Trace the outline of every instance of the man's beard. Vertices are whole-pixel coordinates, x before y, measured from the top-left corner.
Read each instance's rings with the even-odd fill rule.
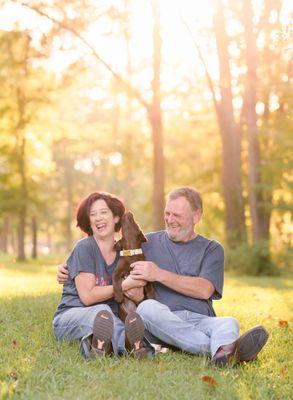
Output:
[[[167,225],[166,228],[166,229],[168,236],[172,241],[176,242],[189,241],[191,236],[192,236],[192,233],[194,233],[193,226],[191,226],[184,228],[180,228],[179,232],[177,234],[173,235],[171,233],[171,227],[170,229]]]

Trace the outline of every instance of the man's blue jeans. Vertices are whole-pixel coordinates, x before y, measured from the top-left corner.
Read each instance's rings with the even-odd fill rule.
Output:
[[[137,311],[144,321],[145,327],[150,333],[165,343],[172,345],[182,350],[195,354],[201,354],[210,353],[212,358],[220,346],[234,342],[238,338],[239,328],[238,321],[231,317],[211,317],[185,310],[181,311],[175,311],[171,312],[167,306],[155,300],[149,299],[139,304]]]
[[[55,336],[58,340],[62,340],[66,339],[69,340],[84,339],[90,336],[93,332],[93,324],[96,316],[99,311],[107,310],[112,314],[114,322],[114,331],[112,340],[112,344],[114,352],[117,355],[121,353],[125,353],[125,334],[123,322],[117,317],[113,313],[110,307],[106,304],[99,304],[87,307],[73,307],[55,317],[52,323]]]

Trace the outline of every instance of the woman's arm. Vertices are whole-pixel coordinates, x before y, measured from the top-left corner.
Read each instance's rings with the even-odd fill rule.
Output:
[[[95,283],[95,275],[91,273],[83,272],[79,272],[75,278],[75,282],[77,290],[79,297],[83,304],[87,306],[110,299],[110,298],[114,297],[113,285],[101,286],[97,286]],[[146,281],[140,280],[134,280],[129,275],[122,283],[122,287],[123,291],[127,291],[135,288],[139,288],[143,287],[146,283]]]
[[[79,272],[75,278],[75,282],[77,290],[79,297],[83,304],[87,306],[110,299],[114,296],[113,285],[101,286],[96,286],[96,279],[94,274],[85,272]]]

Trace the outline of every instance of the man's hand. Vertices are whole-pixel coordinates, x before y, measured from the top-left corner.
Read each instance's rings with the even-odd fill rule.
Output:
[[[69,276],[69,272],[66,264],[61,264],[63,265],[59,265],[58,268],[56,278],[59,284],[64,284],[67,280]]]
[[[161,269],[154,263],[149,261],[138,261],[131,264],[132,271],[131,269],[130,276],[135,280],[143,280],[151,282],[158,281],[159,281],[159,277]]]

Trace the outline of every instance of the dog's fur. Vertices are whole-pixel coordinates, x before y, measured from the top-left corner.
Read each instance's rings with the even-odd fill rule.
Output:
[[[137,261],[143,261],[146,259],[142,253],[137,255],[127,256],[121,256],[112,277],[114,292],[114,299],[119,305],[119,317],[124,321],[129,312],[135,311],[136,307],[135,303],[123,295],[122,287],[121,287],[123,279],[130,274],[130,264]],[[141,248],[141,244],[147,240],[139,226],[134,219],[132,212],[126,212],[122,218],[122,238],[117,242],[115,246],[118,251],[124,250],[137,249]],[[144,293],[146,298],[154,298],[154,289],[150,281],[144,286]]]

